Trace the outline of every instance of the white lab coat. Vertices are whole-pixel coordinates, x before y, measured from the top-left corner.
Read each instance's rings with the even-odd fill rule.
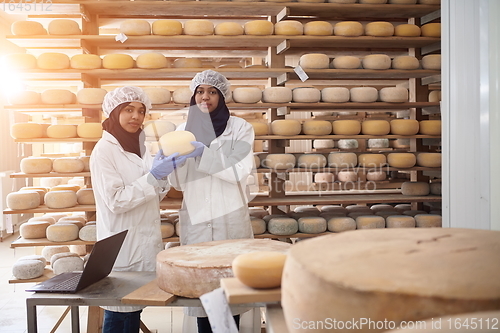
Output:
[[[156,265],[156,255],[163,249],[160,225],[159,202],[162,200],[169,188],[168,182],[156,180],[149,172],[152,164],[152,156],[146,151],[142,159],[135,154],[125,151],[114,136],[104,130],[102,137],[93,149],[90,160],[91,179],[96,203],[97,217],[97,238],[102,239],[126,229],[129,230],[113,268],[114,271],[155,271]],[[137,311],[145,307],[139,306],[108,306],[104,309],[119,312],[128,312]]]
[[[202,156],[191,158],[169,175],[169,183],[179,190],[183,190],[183,203],[179,215],[181,245],[220,240],[233,239],[253,238],[253,234],[248,210],[249,192],[247,188],[247,178],[255,170],[253,152],[254,131],[252,126],[242,118],[231,116],[223,133],[211,142],[210,146],[205,148]],[[188,308],[185,314],[202,317],[206,315],[202,308]],[[241,311],[236,311],[232,314],[237,314]],[[184,127],[179,126],[178,130]]]

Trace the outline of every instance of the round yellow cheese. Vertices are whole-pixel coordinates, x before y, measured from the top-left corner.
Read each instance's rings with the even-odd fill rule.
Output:
[[[104,56],[102,63],[103,68],[108,69],[129,69],[134,67],[134,60],[130,55],[124,54],[109,54]]]
[[[434,195],[441,195],[442,193],[442,186],[441,182],[434,182],[430,183],[430,193]]]
[[[171,94],[170,90],[164,88],[154,87],[143,88],[144,91],[148,96],[152,104],[166,104],[170,103],[171,99]]]
[[[282,119],[280,120],[276,120],[272,121],[271,126],[271,128],[272,134],[277,135],[288,135],[288,136],[301,134],[300,133],[302,129],[301,123],[297,120],[293,119]]]
[[[321,36],[329,36],[333,34],[333,28],[332,24],[326,21],[310,21],[303,25],[304,31],[304,35]],[[323,2],[323,0],[322,0],[318,2]]]
[[[154,138],[158,140],[164,135],[171,132],[175,131],[176,125],[168,120],[162,119],[154,120],[145,122],[143,130],[147,138]]]
[[[395,36],[406,37],[418,37],[421,35],[421,31],[420,27],[414,24],[400,24],[395,26],[394,34]]]
[[[45,35],[48,33],[47,32],[41,23],[34,21],[15,21],[11,26],[11,30],[13,35],[23,36],[36,35]]]
[[[417,69],[420,67],[420,63],[418,59],[416,57],[412,56],[396,56],[398,57],[393,58],[391,67],[394,69],[413,70]]]
[[[382,216],[370,215],[360,215],[355,218],[356,222],[357,229],[370,229],[381,228],[385,228],[385,220]],[[362,214],[364,213],[359,213]]]
[[[274,34],[277,35],[302,35],[304,31],[303,26],[303,25],[300,21],[292,20],[285,20],[283,21],[277,22],[274,26]]]
[[[161,231],[161,235],[162,239],[172,237],[175,233],[175,228],[173,224],[171,223],[161,223],[160,227]]]
[[[41,102],[41,97],[40,93],[32,91],[20,91],[9,95],[8,98],[10,104],[19,105],[27,105],[40,104]]]
[[[327,224],[328,230],[332,232],[337,232],[335,233],[351,230],[355,230],[356,228],[356,223],[354,219],[349,217],[331,217],[330,219],[329,217]]]
[[[192,132],[186,131],[174,131],[165,134],[161,136],[159,141],[160,147],[163,151],[163,155],[168,156],[174,153],[179,153],[179,155],[186,155],[194,151],[195,147],[190,143],[197,140],[196,139]]]
[[[267,123],[254,121],[249,123],[253,126],[255,136],[258,136],[265,135],[269,134],[269,126]]]
[[[262,98],[262,90],[256,87],[238,87],[233,90],[232,95],[234,102],[239,103],[258,103]]]
[[[332,67],[338,69],[355,69],[360,68],[361,64],[361,59],[357,57],[353,56],[338,56],[333,59],[331,63]]]
[[[431,5],[439,5],[441,4],[441,0],[418,0],[418,3],[422,4]]]
[[[414,135],[418,133],[419,131],[419,123],[417,120],[411,119],[395,119],[390,121],[390,130],[391,134],[398,135]]]
[[[390,128],[391,130],[390,123],[386,120],[366,120],[362,122],[362,124],[361,133],[365,135],[386,135],[390,133]]]
[[[297,87],[293,89],[292,90],[292,100],[293,102],[302,103],[316,103],[320,101],[321,97],[321,93],[319,89],[312,87]]]
[[[391,59],[388,55],[384,54],[372,54],[365,56],[362,60],[362,64],[363,68],[368,69],[388,69],[390,68],[392,63]]]
[[[266,103],[288,103],[292,101],[293,95],[292,91],[290,88],[286,87],[268,87],[263,90],[262,95],[262,101]]]
[[[441,120],[421,120],[419,124],[419,133],[425,135],[441,135]]]
[[[252,20],[254,21],[249,21],[244,24],[244,33],[247,35],[258,35],[256,36],[272,35],[274,31],[274,25],[272,22],[265,20]]]
[[[173,65],[174,68],[199,68],[203,67],[202,61],[200,59],[196,58],[178,58],[174,60]]]
[[[18,69],[23,70],[32,69],[36,68],[37,64],[36,57],[30,54],[22,53],[11,53],[13,54],[8,54],[2,57],[2,60],[6,68]]]
[[[416,214],[414,217],[416,223],[416,227],[421,228],[441,228],[442,226],[442,218],[440,215],[434,214]]]
[[[213,35],[214,31],[214,27],[213,23],[209,20],[203,19],[196,19],[192,20],[189,20],[184,23],[184,34],[189,35],[195,35],[199,36],[208,35]]]
[[[44,104],[54,104],[58,105],[63,104],[72,104],[76,102],[76,95],[72,92],[68,90],[62,89],[49,89],[41,92],[41,102]]]
[[[90,171],[90,165],[89,167],[90,160],[90,156],[79,156],[81,157],[77,157],[84,163],[84,167],[83,171],[86,172]]]
[[[351,168],[357,165],[358,163],[358,159],[356,154],[351,152],[331,152],[328,156],[328,166],[332,167],[341,168]]]
[[[440,38],[441,36],[441,23],[427,23],[421,27],[421,33],[423,37],[433,37]]]
[[[385,87],[379,90],[379,99],[383,102],[396,103],[400,103],[407,102],[409,97],[409,94],[408,89],[401,87]]]
[[[215,35],[231,36],[242,35],[244,34],[244,30],[242,25],[236,22],[222,22],[218,24],[215,27],[214,31]]]
[[[78,54],[73,56],[72,56],[70,60],[70,67],[76,69],[96,69],[101,68],[102,63],[102,59],[97,55],[93,54]]]
[[[414,217],[410,216],[400,215],[392,215],[386,217],[386,227],[389,228],[415,228],[416,224]]]
[[[423,57],[421,61],[422,68],[432,70],[440,70],[441,68],[441,55],[439,54],[431,54]]]
[[[78,158],[74,157],[62,157],[54,159],[53,164],[53,170],[54,172],[63,173],[75,173],[82,172],[84,168],[84,164],[82,160]]]
[[[189,87],[181,87],[183,88],[179,88],[175,89],[172,95],[172,100],[173,98],[174,103],[181,104],[189,104],[190,102],[191,97],[193,94],[190,89]]]
[[[439,90],[434,90],[430,92],[429,91],[428,100],[430,102],[440,102],[441,100],[441,91]]]
[[[387,161],[390,167],[403,168],[410,168],[416,165],[416,158],[415,154],[411,153],[391,153],[387,155]]]
[[[323,88],[321,91],[321,101],[331,103],[341,103],[348,102],[350,98],[350,96],[349,89],[344,87],[326,87],[328,88]]]
[[[58,242],[63,242],[70,241],[78,239],[79,229],[77,225],[73,224],[55,224],[48,226],[46,232],[46,236],[49,241]]]
[[[268,154],[265,159],[262,160],[261,163],[263,167],[273,169],[280,170],[284,170],[292,168],[294,168],[296,164],[296,157],[292,154]]]
[[[58,124],[54,125],[50,125],[47,129],[47,136],[50,138],[55,138],[59,139],[68,138],[73,138],[77,137],[77,126],[73,125]]]
[[[342,21],[344,22],[339,22],[334,25],[333,33],[337,36],[354,37],[360,36],[364,34],[364,29],[363,25],[359,22],[355,21]]]
[[[29,157],[27,158],[23,158],[20,163],[20,168],[23,173],[31,174],[42,173],[48,173],[52,171],[52,165],[53,163],[51,159],[46,157]]]
[[[417,0],[389,0],[389,3],[392,4],[416,4],[417,2]]]
[[[266,232],[267,228],[266,223],[263,219],[253,216],[251,216],[251,222],[252,228],[254,235],[263,234]]]
[[[312,53],[308,54],[305,54],[301,56],[299,60],[299,64],[302,68],[307,69],[328,69],[330,61],[328,56],[326,54],[316,53]]]
[[[107,92],[105,89],[99,88],[83,88],[78,91],[76,95],[76,99],[78,103],[83,104],[102,104],[102,103]]]
[[[17,139],[24,139],[41,138],[43,135],[43,130],[41,124],[33,123],[16,123],[10,126],[10,134],[12,138]]]
[[[65,69],[70,68],[70,58],[66,54],[53,52],[48,52],[40,54],[37,58],[37,67],[40,69],[54,70]]]
[[[430,190],[429,183],[425,182],[404,182],[401,186],[401,191],[403,195],[420,196],[424,196],[429,194]]]
[[[162,19],[158,20],[155,20],[152,24],[152,33],[155,35],[161,35],[168,36],[181,35],[183,31],[182,24],[180,21],[167,19]]]
[[[311,135],[327,135],[331,134],[332,130],[332,124],[330,121],[322,120],[305,120],[302,126],[302,131],[304,134]]]
[[[350,89],[350,98],[351,102],[365,103],[369,103],[376,102],[379,96],[377,89],[373,87],[354,87]]]
[[[50,21],[48,25],[48,33],[51,35],[82,35],[81,30],[77,22],[73,20],[67,19],[55,19]]]
[[[387,162],[386,156],[383,154],[360,154],[358,157],[358,165],[364,167],[379,168],[385,165]]]
[[[338,135],[358,135],[361,131],[361,123],[357,120],[336,120],[332,122],[333,134]]]
[[[365,25],[365,33],[367,36],[386,37],[393,36],[395,28],[394,27],[390,22],[379,21],[377,22],[371,22]]]
[[[326,166],[327,162],[327,160],[325,156],[321,154],[300,154],[297,160],[297,166],[303,168],[322,168]]]
[[[359,3],[364,4],[383,4],[387,3],[388,0],[359,0]]]
[[[7,194],[6,201],[7,207],[13,210],[19,210],[32,209],[38,207],[40,204],[40,194],[36,191],[30,191],[26,190],[24,191],[12,192]]]
[[[126,20],[120,23],[120,32],[126,35],[131,36],[135,36],[150,35],[151,33],[151,28],[150,24],[147,20],[137,19],[129,19],[131,20]]]
[[[420,152],[417,156],[417,165],[424,167],[434,167],[436,168],[441,167],[441,153]]]
[[[147,52],[149,53],[144,53],[139,55],[136,59],[136,65],[138,68],[149,69],[156,69],[165,68],[169,67],[168,61],[166,57],[162,54],[157,52]]]
[[[45,196],[45,203],[48,208],[55,209],[61,209],[66,208],[73,207],[77,205],[77,196],[75,191],[69,190],[63,190],[59,191],[52,191],[48,192]]]
[[[280,252],[262,251],[257,251],[239,255],[232,261],[232,267],[235,277],[239,279],[244,284],[252,288],[262,289],[275,288],[279,287],[281,284],[282,273],[286,258],[286,254]]]
[[[83,205],[93,205],[95,204],[95,200],[92,188],[83,188],[85,189],[81,189],[76,192],[78,204]]]

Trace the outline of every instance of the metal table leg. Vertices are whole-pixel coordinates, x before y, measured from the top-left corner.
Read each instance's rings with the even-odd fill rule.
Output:
[[[27,313],[27,323],[28,333],[37,333],[37,315],[36,304],[31,304],[34,302],[28,298],[26,301]]]
[[[71,306],[71,319],[72,333],[80,333],[79,311],[79,306]]]

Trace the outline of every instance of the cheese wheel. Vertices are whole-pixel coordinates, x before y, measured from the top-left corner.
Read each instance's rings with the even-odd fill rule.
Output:
[[[345,207],[348,212],[363,212],[367,214],[373,214],[369,206],[358,204],[352,204]]]
[[[335,177],[333,173],[325,173],[319,172],[321,173],[315,173],[314,176],[314,180],[312,180],[316,183],[333,183],[335,179]]]
[[[263,218],[263,219],[266,223],[270,221],[272,218],[281,217],[288,217],[287,215],[281,214],[271,214],[269,215],[265,215]]]
[[[298,228],[299,232],[309,234],[316,234],[325,232],[327,229],[327,223],[325,218],[317,216],[319,217],[302,217],[298,219]]]
[[[296,157],[292,154],[268,154],[265,159],[262,160],[261,163],[263,167],[273,169],[279,170],[283,170],[287,169],[294,168],[296,164]]]
[[[427,212],[423,210],[406,210],[408,211],[404,211],[403,214],[404,215],[412,216],[413,217],[419,214],[427,214]]]
[[[173,123],[167,120],[159,119],[161,120],[156,120],[148,121],[144,124],[144,128],[143,130],[147,138],[153,138],[157,140],[161,138],[164,135],[171,132],[175,131],[176,127],[177,126]]]
[[[103,133],[102,124],[100,123],[82,123],[77,126],[77,136],[83,138],[98,138],[102,137],[102,131]]]
[[[43,135],[43,129],[41,124],[33,123],[16,123],[10,126],[10,134],[12,138],[17,139],[24,139],[41,138]]]
[[[11,26],[11,30],[13,35],[23,36],[36,35],[45,35],[48,33],[47,32],[41,23],[34,21],[15,21]]]
[[[306,23],[303,27],[304,31],[303,30],[304,35],[321,36],[329,36],[333,34],[333,28],[332,24],[326,21],[311,21]],[[317,2],[323,2],[325,1],[321,0]]]
[[[340,149],[354,149],[358,148],[358,141],[355,139],[341,139],[340,141],[339,139],[337,144]]]
[[[335,146],[335,141],[331,139],[315,139],[317,140],[313,140],[313,148],[318,149],[327,149],[334,148]]]
[[[276,217],[269,220],[268,225],[268,230],[270,234],[284,236],[288,235],[292,235],[298,232],[298,223],[295,219],[288,217]]]
[[[400,215],[392,215],[387,217],[386,218],[386,228],[415,228],[416,224],[415,220],[414,218],[410,216]]]
[[[306,205],[308,206],[298,206],[292,210],[296,213],[305,213],[309,215],[309,216],[312,215],[318,216],[320,212],[318,208],[317,207]]]
[[[268,87],[263,90],[262,95],[262,101],[266,103],[287,103],[292,101],[292,95],[293,97],[292,91],[290,88],[286,87]]]
[[[371,54],[371,55],[364,56],[362,60],[362,64],[363,68],[368,69],[375,69],[379,70],[384,69],[388,69],[390,68],[392,63],[391,59],[388,55],[384,54]]]
[[[77,126],[73,125],[50,125],[47,129],[47,136],[50,138],[55,138],[59,139],[66,138],[73,138],[77,137]]]
[[[152,104],[166,104],[170,103],[171,99],[171,94],[170,90],[164,88],[154,87],[143,88],[144,91],[148,96]]]
[[[356,228],[356,223],[354,219],[349,217],[333,217],[328,219],[327,225],[328,231],[335,232],[341,232],[351,230],[355,230]]]
[[[380,167],[384,166],[387,162],[386,156],[383,154],[362,154],[358,155],[358,165],[364,167],[380,168]]]
[[[82,225],[82,226],[86,224],[87,220],[86,220],[85,216],[73,215],[69,216],[64,216],[60,218],[57,222],[57,223],[66,222],[68,221],[72,223],[76,222],[80,222]]]
[[[395,27],[389,22],[377,21],[379,22],[371,22],[365,25],[365,34],[368,36],[383,37],[387,37],[395,35],[394,34]]]
[[[49,187],[49,188],[57,185],[61,185],[63,181],[63,178],[61,177],[45,177],[40,179],[40,185],[43,187]]]
[[[396,103],[400,103],[407,102],[409,97],[409,94],[408,89],[401,87],[385,87],[379,90],[379,99],[383,102]]]
[[[269,127],[267,123],[259,122],[250,122],[250,123],[252,126],[253,127],[255,136],[258,136],[265,135],[269,134]]]
[[[365,135],[386,135],[390,133],[390,128],[391,130],[390,123],[386,120],[366,120],[361,123],[361,133]]]
[[[47,173],[52,172],[52,166],[53,162],[50,158],[42,157],[30,157],[21,159],[20,166],[21,172],[28,174]]]
[[[106,69],[129,69],[134,67],[134,60],[130,55],[124,54],[108,54],[103,57],[102,63],[102,67]]]
[[[196,58],[178,58],[174,60],[173,65],[174,68],[199,68],[203,67],[202,61],[200,59]]]
[[[351,168],[357,165],[358,163],[358,159],[356,154],[351,152],[331,152],[328,156],[328,166],[332,167],[341,168]]]
[[[48,25],[48,33],[51,35],[82,35],[81,30],[77,22],[73,20],[67,19],[55,19],[50,21]]]
[[[6,68],[10,68],[18,70],[22,70],[33,69],[37,67],[36,59],[34,55],[23,53],[11,53],[13,54],[8,54],[2,57],[2,60]]]
[[[335,120],[332,124],[333,134],[338,135],[358,135],[361,131],[361,123],[357,120]]]
[[[28,105],[37,104],[41,103],[41,98],[40,93],[32,91],[19,91],[21,92],[14,93],[9,95],[8,98],[10,104]]]
[[[76,97],[77,102],[81,104],[102,104],[104,97],[107,93],[108,92],[104,89],[100,88],[83,88],[77,92]]]
[[[353,171],[340,171],[337,173],[337,177],[338,181],[343,182],[356,182],[358,181],[358,177],[357,172]]]
[[[375,171],[371,170],[366,173],[366,179],[369,181],[382,181],[386,180],[387,176],[386,172],[382,171]]]
[[[401,190],[403,195],[422,196],[428,195],[430,192],[429,183],[423,182],[404,182],[401,186]]]
[[[321,212],[330,213],[342,213],[345,215],[347,212],[346,208],[342,206],[338,205],[326,205],[321,207]]]
[[[321,97],[321,93],[319,89],[312,87],[297,87],[292,90],[292,100],[293,102],[304,103],[316,103],[320,101]]]
[[[425,135],[441,135],[441,120],[423,120],[419,122],[419,133]]]
[[[120,32],[126,35],[133,36],[151,35],[151,27],[149,22],[145,20],[139,19],[130,19],[122,22],[121,21],[120,28]]]
[[[167,19],[162,19],[158,20],[155,20],[152,24],[152,33],[155,35],[172,36],[177,35],[181,35],[183,31],[182,24],[180,21]]]
[[[302,132],[307,135],[327,135],[331,134],[332,130],[332,123],[328,121],[324,120],[306,120],[302,125]]]
[[[374,204],[369,207],[372,211],[376,212],[381,211],[385,211],[390,210],[395,211],[394,207],[392,205],[388,204]]]
[[[213,23],[209,20],[203,19],[196,19],[192,20],[189,20],[184,23],[184,34],[189,35],[195,35],[199,36],[208,35],[213,35],[214,31],[214,27]]]
[[[169,223],[161,223],[160,227],[161,231],[161,235],[162,239],[172,237],[175,233],[175,228],[173,224]]]
[[[300,134],[300,133],[302,129],[301,123],[297,120],[293,119],[282,119],[280,120],[276,120],[272,121],[271,126],[272,133],[275,135],[280,135],[289,136],[296,135]]]
[[[441,195],[442,193],[442,186],[441,182],[434,182],[430,184],[430,193],[434,195]]]
[[[344,22],[339,22],[334,25],[333,33],[337,36],[354,37],[360,36],[364,34],[364,29],[363,25],[359,22],[355,21],[342,21]]]
[[[276,288],[280,286],[281,284],[282,273],[286,258],[286,254],[280,252],[264,251],[257,251],[239,255],[232,261],[232,269],[236,278],[237,278],[244,284],[252,288],[263,289]]]
[[[297,161],[297,165],[298,167],[307,168],[322,168],[326,166],[327,162],[327,160],[325,156],[321,154],[303,154],[298,157]]]
[[[304,30],[303,28],[303,24],[299,21],[293,20],[284,20],[274,24],[274,34],[277,35],[302,35]]]
[[[55,223],[56,225],[65,224],[71,224],[76,225],[80,230],[84,225],[85,224],[78,220],[77,220],[68,219],[63,221],[59,220],[59,221]]]
[[[265,20],[252,20],[254,21],[249,21],[244,24],[244,33],[247,35],[258,35],[256,36],[272,35],[274,31],[274,25],[272,22]]]
[[[60,53],[50,52],[40,54],[37,58],[37,67],[40,69],[54,70],[65,69],[70,68],[70,58],[66,54]]]
[[[136,59],[136,65],[138,68],[149,69],[156,69],[165,68],[169,67],[168,61],[166,57],[162,54],[157,52],[147,52],[149,53],[144,53],[139,55]]]
[[[79,239],[83,240],[84,241],[95,241],[97,240],[96,231],[96,225],[85,225],[84,227],[79,230],[79,236],[78,234]]]
[[[406,37],[418,37],[421,35],[421,31],[420,27],[414,24],[400,24],[395,26],[394,30],[394,34],[395,36]]]
[[[19,233],[20,231],[20,236],[25,239],[30,239],[45,238],[47,226],[52,225],[48,222],[44,221],[31,221],[33,222],[28,222],[24,223],[20,226]]]
[[[261,239],[240,239],[234,240],[215,241],[174,247],[169,248],[160,252],[156,258],[156,270],[158,288],[159,288],[175,295],[191,298],[197,298],[204,294],[220,287],[220,278],[233,277],[232,264],[236,257],[242,254],[258,251],[274,251],[284,253],[289,249],[290,244],[276,241]]]
[[[41,260],[31,259],[27,259],[25,260],[19,260],[14,263],[12,267],[12,273],[16,279],[25,280],[37,278],[43,275],[45,268],[45,264]]]
[[[92,188],[85,188],[77,191],[76,196],[77,194],[77,200],[78,204],[83,205],[93,205],[95,204],[95,200]]]
[[[331,63],[332,68],[339,69],[355,69],[360,68],[361,64],[361,59],[357,57],[353,56],[338,56],[333,59]]]
[[[367,147],[370,148],[374,149],[379,148],[388,148],[389,146],[389,140],[387,139],[368,139],[367,142]]]
[[[66,208],[73,207],[77,205],[77,196],[75,191],[67,190],[63,190],[59,191],[52,191],[48,192],[45,196],[45,203],[48,208],[55,209],[61,209]]]
[[[232,95],[234,102],[239,103],[258,103],[262,98],[262,92],[259,88],[255,87],[238,87],[233,90]]]
[[[84,262],[82,261],[84,260],[79,257],[65,257],[67,258],[62,258],[56,261],[52,266],[53,271],[55,275],[71,272],[82,271],[84,267]]]
[[[76,224],[63,224],[65,223],[57,224],[48,226],[46,232],[46,236],[49,241],[58,242],[64,242],[73,240],[78,239],[79,229]],[[56,192],[51,192],[54,193]]]
[[[441,36],[441,23],[427,23],[421,27],[421,35],[424,37],[433,37],[440,38]]]
[[[80,188],[80,186],[75,184],[60,184],[62,185],[58,185],[51,188],[49,192],[54,191],[72,191],[76,193]]]
[[[172,131],[161,136],[159,140],[159,144],[161,149],[163,149],[163,155],[168,156],[174,153],[179,153],[179,155],[186,155],[194,151],[195,147],[190,143],[197,140],[196,139],[192,132],[186,131]]]
[[[217,35],[230,36],[243,35],[244,31],[243,26],[240,24],[236,22],[221,22],[215,26],[214,32],[216,36]]]
[[[193,94],[193,92],[191,92],[190,88],[186,87],[181,87],[183,88],[179,88],[175,89],[172,95],[172,100],[173,98],[174,103],[181,104],[189,104],[190,102],[191,97]]]
[[[429,167],[436,168],[441,167],[441,153],[436,153],[422,152],[417,155],[416,159],[417,165],[424,167]]]
[[[441,0],[418,0],[418,3],[422,4],[431,5],[439,5],[441,4]]]
[[[394,210],[390,210],[388,211],[380,211],[375,213],[375,215],[384,217],[386,220],[386,228],[387,226],[387,217],[391,216],[400,215],[400,213]]]
[[[50,90],[46,90],[41,93],[41,102],[44,104],[71,104],[76,102],[76,95],[72,92],[68,90],[62,89],[48,89]]]
[[[390,121],[390,130],[391,134],[396,135],[414,135],[418,133],[419,131],[419,123],[417,120],[411,119],[394,119]]]
[[[436,90],[429,92],[428,99],[429,102],[440,102],[441,100],[441,91],[439,90]]]
[[[359,0],[359,3],[364,4],[383,4],[387,3],[388,0]]]
[[[423,57],[421,61],[422,68],[432,70],[440,70],[441,68],[441,55],[439,54],[431,54]]]
[[[55,224],[55,219],[53,217],[49,216],[37,216],[39,217],[34,217],[29,219],[28,222],[48,222],[50,224]]]
[[[393,57],[391,67],[394,69],[410,70],[414,70],[419,68],[420,67],[420,63],[418,59],[416,57],[412,56],[398,56],[394,58]]]
[[[328,88],[323,88],[321,91],[321,102],[336,103],[341,103],[348,102],[350,98],[350,96],[349,89],[344,87],[326,87]]]
[[[389,3],[392,4],[416,4],[417,2],[417,0],[389,0]]]
[[[415,166],[417,159],[414,153],[391,153],[387,155],[387,161],[390,167],[401,168],[410,168],[414,166]]]
[[[62,258],[77,257],[78,257],[78,254],[73,252],[60,252],[62,253],[57,253],[53,255],[50,259],[50,263],[52,268],[54,267],[54,263],[58,260]],[[70,245],[70,249],[72,246],[74,245]]]
[[[253,216],[251,216],[251,222],[253,233],[254,235],[263,234],[267,231],[266,223],[263,219]]]
[[[28,255],[19,258],[18,261],[25,260],[38,260],[42,262],[45,266],[47,264],[47,260],[41,255]]]
[[[337,3],[348,4],[355,3],[358,1],[356,0],[328,0],[329,3]]]
[[[350,89],[350,98],[351,102],[366,103],[371,103],[377,101],[378,97],[378,92],[376,88],[372,87],[354,87]]]
[[[46,261],[50,262],[51,257],[56,254],[59,253],[70,252],[69,247],[65,245],[56,245],[54,246],[47,246],[43,247],[41,255],[46,259]]]
[[[309,53],[311,54],[306,54],[302,55],[299,59],[299,65],[304,69],[328,69],[330,61],[329,58],[326,54],[316,53]]]
[[[6,199],[6,203],[8,208],[12,210],[17,210],[32,209],[38,207],[40,204],[40,194],[36,191],[31,191],[25,190],[27,191],[21,191],[8,193]]]
[[[434,214],[416,214],[414,217],[416,223],[416,227],[421,228],[441,228],[442,226],[442,218],[440,215]]]
[[[76,69],[96,69],[101,68],[102,63],[102,59],[97,55],[91,54],[78,54],[73,56],[72,56],[70,60],[70,67]]]
[[[356,225],[357,229],[370,229],[381,228],[385,228],[385,220],[383,217],[374,215],[361,215],[355,218],[356,222]]]

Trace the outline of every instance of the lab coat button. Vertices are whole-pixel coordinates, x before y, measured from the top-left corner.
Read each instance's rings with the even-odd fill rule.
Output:
[[[210,223],[206,226],[211,227],[212,225]]]

